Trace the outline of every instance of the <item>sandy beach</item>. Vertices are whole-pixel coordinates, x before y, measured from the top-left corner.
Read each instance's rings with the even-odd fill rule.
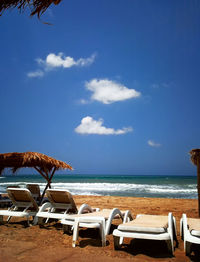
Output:
[[[23,219],[13,218],[9,224],[0,225],[0,262],[7,261],[7,262],[18,261],[26,262],[47,261],[94,261],[98,262],[103,261],[163,261],[200,261],[200,251],[198,250],[192,253],[190,257],[185,256],[183,248],[183,242],[180,237],[180,220],[182,213],[186,213],[190,217],[198,218],[197,207],[197,200],[189,199],[140,198],[128,197],[86,196],[73,196],[77,205],[87,203],[94,207],[105,208],[112,208],[116,207],[122,210],[131,210],[133,216],[140,213],[147,214],[159,214],[166,215],[171,211],[176,219],[178,240],[179,244],[175,249],[174,257],[169,255],[165,242],[159,241],[134,240],[126,239],[125,244],[119,252],[114,250],[113,238],[111,233],[107,238],[107,242],[106,247],[101,247],[101,242],[97,230],[91,229],[81,229],[79,233],[79,242],[77,248],[72,248],[72,236],[63,233],[62,226],[60,223],[51,222],[42,227],[37,225],[28,227]],[[118,219],[114,221],[113,229],[121,222]]]

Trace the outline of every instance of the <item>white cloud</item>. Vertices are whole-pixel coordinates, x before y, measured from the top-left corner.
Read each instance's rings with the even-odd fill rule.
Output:
[[[94,62],[96,55],[94,54],[87,58],[80,58],[77,60],[76,60],[72,57],[68,56],[64,56],[63,53],[58,53],[58,55],[54,54],[55,53],[52,53],[48,54],[45,60],[41,59],[42,58],[37,58],[36,61],[39,66],[42,67],[42,70],[37,70],[33,72],[30,72],[26,75],[29,77],[40,77],[44,76],[45,72],[52,70],[52,69],[61,67],[64,68],[69,68],[74,66],[81,67],[88,66],[92,64]]]
[[[88,134],[107,135],[119,135],[124,134],[128,132],[132,132],[133,130],[131,127],[119,129],[116,130],[112,128],[108,128],[104,126],[103,125],[103,121],[102,119],[96,120],[89,116],[85,116],[81,121],[81,124],[77,127],[75,128],[75,132],[79,133],[80,134]]]
[[[162,145],[158,143],[157,143],[152,140],[148,140],[148,142],[147,142],[149,146],[154,147],[159,147]]]
[[[57,55],[56,55],[52,53],[50,54],[46,57],[46,61],[45,62],[47,66],[54,67],[60,67],[69,68],[76,64],[73,58],[71,57],[66,57],[62,58],[63,54],[61,53],[60,53]]]
[[[42,70],[37,70],[35,71],[34,71],[27,73],[27,76],[30,78],[39,77],[43,77],[44,73]]]
[[[44,61],[42,60],[46,67],[55,68],[53,67],[58,67],[69,68],[73,66],[87,66],[93,63],[95,59],[95,54],[91,55],[91,57],[87,58],[81,58],[77,60],[76,60],[72,57],[68,56],[64,56],[63,53],[60,53],[57,55],[53,53],[50,53],[46,58],[46,60]],[[40,62],[41,64],[41,61]]]
[[[130,89],[117,82],[106,79],[93,79],[90,81],[85,83],[86,88],[94,94],[90,95],[92,100],[96,100],[105,104],[109,104],[114,102],[121,101],[133,98],[137,98],[142,94],[134,89]]]

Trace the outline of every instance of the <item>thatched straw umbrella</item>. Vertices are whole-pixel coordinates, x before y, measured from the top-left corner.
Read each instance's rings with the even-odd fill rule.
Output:
[[[199,218],[200,216],[200,149],[194,149],[190,151],[191,156],[191,160],[193,164],[197,166],[197,181],[198,197],[198,204]]]
[[[1,0],[0,3],[0,14],[1,16],[3,12],[8,9],[17,8],[20,10],[18,11],[23,11],[27,8],[29,8],[31,12],[30,16],[37,14],[39,18],[40,16],[40,15],[44,13],[53,2],[56,6],[58,4],[63,0]]]
[[[13,173],[14,173],[19,169],[23,167],[28,167],[36,169],[47,181],[47,184],[42,196],[43,199],[45,192],[48,187],[51,187],[51,182],[54,174],[56,170],[64,169],[68,169],[72,170],[72,167],[66,163],[62,161],[57,160],[53,158],[43,154],[34,152],[29,152],[19,153],[15,152],[13,153],[8,153],[0,154],[0,175],[1,175],[4,169],[7,168],[11,168]]]

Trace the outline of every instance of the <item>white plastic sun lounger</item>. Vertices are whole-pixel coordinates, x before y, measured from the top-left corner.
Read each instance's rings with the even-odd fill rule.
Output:
[[[33,197],[36,201],[39,201],[41,196],[40,192],[40,188],[38,184],[27,184],[26,187],[31,193]]]
[[[16,188],[7,188],[8,195],[11,200],[13,204],[8,210],[0,210],[0,221],[3,222],[3,216],[8,216],[7,223],[11,218],[12,217],[25,217],[27,218],[28,226],[29,224],[29,219],[32,215],[33,218],[36,214],[38,210],[38,206],[36,202],[28,189]]]
[[[72,196],[69,192],[65,190],[55,189],[48,189],[46,192],[47,197],[49,201],[43,204],[36,215],[38,219],[38,224],[42,224],[43,223],[43,219],[46,218],[45,224],[46,223],[47,223],[49,219],[55,219],[59,220],[65,218],[66,214],[73,214],[91,212],[94,210],[89,206],[90,205],[84,204],[80,206],[79,210],[75,203]]]
[[[85,214],[75,215],[69,215],[60,221],[62,222],[64,231],[70,227],[70,225],[73,229],[73,236],[72,247],[75,247],[78,239],[78,235],[79,227],[90,228],[97,228],[101,231],[100,232],[102,242],[102,246],[106,246],[106,237],[109,233],[112,222],[113,219],[116,218],[127,219],[128,214],[129,216],[129,211],[122,213],[119,209],[116,208],[112,209],[104,209],[100,211]]]
[[[169,251],[173,254],[174,250],[174,246],[173,241],[177,241],[176,234],[176,224],[175,219],[172,215],[172,213],[169,213],[168,216],[152,215],[137,215],[135,220],[130,221],[119,225],[118,228],[113,231],[114,243],[115,249],[119,249],[122,244],[123,244],[123,239],[124,237],[129,238],[141,239],[158,240],[165,240],[167,243]]]
[[[45,197],[44,196],[42,200],[41,198],[42,198],[39,185],[37,184],[27,184],[26,187],[31,193],[33,197],[36,201],[38,205],[42,205],[43,203],[48,201],[49,200]]]
[[[186,214],[183,214],[180,223],[180,231],[182,238],[184,241],[184,250],[186,254],[186,255],[190,255],[191,250],[191,246],[192,244],[196,244],[200,245],[200,219],[198,218],[187,218]]]

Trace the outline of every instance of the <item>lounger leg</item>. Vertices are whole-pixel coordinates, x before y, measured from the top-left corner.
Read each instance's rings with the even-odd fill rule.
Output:
[[[73,247],[75,247],[77,242],[79,230],[79,222],[76,218],[75,220],[73,232],[72,248]]]
[[[188,255],[186,256],[190,255],[191,249],[191,243],[186,241],[184,243],[185,254]]]
[[[38,217],[36,215],[33,220],[33,225],[36,225],[38,222]]]
[[[171,255],[172,253],[172,256],[174,252],[174,248],[171,240],[168,240],[166,241],[168,249]]]
[[[124,237],[120,237],[119,244],[120,245],[124,244],[123,243],[123,241]]]
[[[120,244],[120,237],[117,236],[113,236],[114,240],[114,246],[115,250],[119,250],[121,245]]]
[[[3,223],[3,216],[0,216],[0,223]]]
[[[184,236],[183,231],[183,219],[181,217],[180,224],[180,235],[182,240],[185,240],[182,238],[184,238],[183,234]]]
[[[9,222],[12,217],[13,216],[9,216],[7,219],[7,223],[9,223]]]
[[[48,223],[49,219],[50,218],[46,218],[45,223]]]
[[[100,231],[101,235],[102,245],[104,248],[106,245],[106,240],[105,225],[105,220],[102,220],[100,223]]]

